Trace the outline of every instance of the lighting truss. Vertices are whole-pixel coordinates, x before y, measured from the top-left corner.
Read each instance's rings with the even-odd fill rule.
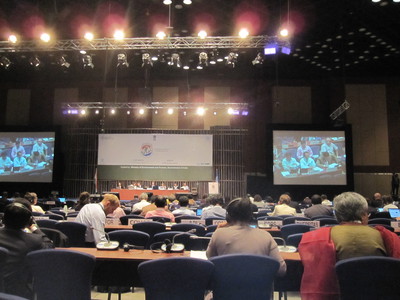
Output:
[[[75,109],[77,110],[86,109],[138,109],[143,108],[156,110],[161,109],[168,109],[170,108],[179,110],[184,109],[196,109],[201,106],[205,109],[216,110],[221,110],[230,108],[234,110],[248,110],[248,103],[203,103],[181,102],[152,102],[148,104],[137,102],[129,102],[131,103],[123,102],[71,102],[69,103],[62,103],[62,109]]]
[[[147,49],[208,49],[263,48],[266,44],[275,43],[281,46],[290,46],[288,40],[282,40],[275,36],[264,36],[250,36],[244,39],[236,36],[208,37],[201,39],[197,37],[169,37],[164,39],[152,38],[126,38],[122,40],[117,40],[109,38],[95,39],[90,41],[83,39],[60,40],[43,44],[36,41],[21,41],[14,44],[7,41],[0,41],[0,52],[22,52],[67,51],[81,51],[104,50],[125,50],[136,49],[140,50]]]

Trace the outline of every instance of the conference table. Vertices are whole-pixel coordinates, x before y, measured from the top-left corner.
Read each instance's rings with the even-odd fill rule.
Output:
[[[141,193],[152,193],[153,195],[157,195],[168,196],[172,194],[180,193],[185,194],[190,194],[191,192],[187,190],[183,190],[179,189],[180,190],[167,189],[163,190],[157,189],[158,190],[148,189],[111,189],[111,192],[115,192],[119,193],[120,199],[121,200],[133,200],[135,196],[139,197]]]

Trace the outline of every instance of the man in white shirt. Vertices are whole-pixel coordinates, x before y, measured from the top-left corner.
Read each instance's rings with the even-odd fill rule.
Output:
[[[188,197],[184,196],[182,196],[179,198],[179,202],[180,208],[173,211],[172,213],[175,215],[187,215],[194,216],[196,215],[194,211],[188,208],[189,202],[189,201]]]
[[[39,138],[34,146],[33,146],[31,154],[32,154],[37,151],[40,154],[45,156],[47,155],[47,151],[48,147],[43,143],[43,139]]]
[[[116,195],[110,194],[105,194],[102,201],[99,203],[87,204],[82,208],[77,216],[75,221],[87,225],[86,238],[86,242],[92,246],[100,242],[106,242],[105,232],[104,230],[106,218],[107,215],[112,213],[120,206],[120,202]]]
[[[201,218],[201,219],[214,218],[226,218],[226,211],[222,206],[224,203],[224,199],[221,197],[212,197],[210,201],[212,206],[212,207],[206,210],[203,210],[203,212]]]
[[[142,210],[142,208],[151,204],[148,201],[148,194],[144,192],[144,193],[141,194],[139,198],[140,202],[137,203],[132,206],[132,213],[140,213]]]

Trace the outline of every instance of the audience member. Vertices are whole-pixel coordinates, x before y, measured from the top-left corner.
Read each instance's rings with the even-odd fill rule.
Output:
[[[83,206],[90,203],[90,194],[88,192],[84,191],[79,195],[79,199],[78,199],[77,203],[74,208],[76,212],[81,210]]]
[[[13,166],[14,166],[14,170],[20,170],[27,166],[27,162],[21,151],[19,151],[18,150],[17,155],[14,159]]]
[[[24,147],[22,146],[20,141],[16,141],[14,146],[13,147],[11,151],[11,159],[14,160],[17,156],[18,152],[21,152],[23,157],[26,154],[25,151]]]
[[[170,222],[175,222],[175,216],[170,212],[166,210],[167,204],[166,199],[162,196],[157,196],[156,201],[155,199],[155,204],[157,208],[155,210],[147,212],[147,213],[144,218],[161,217],[168,218],[172,221]]]
[[[125,211],[120,207],[120,206],[116,208],[113,213],[109,213],[107,216],[107,217],[119,219],[121,217],[126,215]]]
[[[227,226],[218,228],[213,235],[206,251],[207,257],[211,257],[229,254],[237,254],[241,253],[246,254],[252,254],[269,256],[279,261],[280,265],[278,272],[279,275],[284,275],[286,271],[286,265],[279,252],[277,244],[271,235],[266,231],[256,228],[251,228],[249,225],[253,218],[253,214],[251,210],[251,201],[247,198],[238,198],[231,201],[227,207]]]
[[[13,164],[12,160],[7,155],[7,151],[2,151],[0,159],[0,170],[5,171],[10,171]]]
[[[196,215],[194,211],[188,208],[189,202],[189,201],[188,197],[184,196],[180,196],[182,197],[179,197],[179,202],[180,208],[177,209],[172,212],[175,215],[185,215],[194,216]]]
[[[301,203],[299,205],[301,210],[304,210],[312,206],[312,202],[310,198],[309,197],[305,197]]]
[[[33,146],[31,154],[34,154],[35,152],[39,152],[39,154],[45,156],[47,155],[47,151],[48,147],[43,143],[43,139],[41,138],[39,138],[35,144]]]
[[[94,246],[98,243],[107,241],[104,230],[106,218],[107,215],[114,212],[114,210],[120,206],[120,202],[116,195],[110,194],[105,194],[102,201],[99,203],[94,203],[85,205],[79,212],[77,216],[75,221],[81,223],[85,224],[87,226],[86,237],[86,241],[88,246]]]
[[[382,198],[382,200],[384,204],[383,210],[385,211],[389,211],[389,209],[393,208],[397,209],[398,208],[394,203],[393,205],[393,200],[392,196],[388,195],[383,195]]]
[[[335,215],[340,224],[333,227],[324,227],[310,232],[304,233],[298,249],[303,263],[304,269],[301,286],[302,299],[339,299],[339,290],[335,272],[335,264],[338,260],[342,260],[348,258],[364,256],[388,256],[400,258],[400,240],[398,236],[381,226],[373,227],[368,226],[368,205],[366,199],[357,193],[351,192],[345,192],[334,198]]]
[[[45,212],[41,206],[37,205],[38,199],[37,194],[33,192],[29,193],[26,193],[24,197],[26,199],[31,203],[31,207],[33,212],[36,212],[44,214]]]
[[[300,159],[300,168],[304,170],[305,169],[306,169],[308,170],[313,168],[317,165],[312,157],[310,157],[310,153],[306,151],[304,154],[303,158]]]
[[[292,155],[289,151],[285,153],[285,157],[282,161],[282,167],[284,171],[294,172],[294,171],[298,170],[300,164],[296,161],[296,159],[292,157]]]
[[[333,210],[330,206],[322,205],[322,200],[320,195],[316,194],[314,194],[311,198],[312,206],[308,208],[304,211],[304,215],[309,218],[310,218],[321,215],[332,216],[333,214]]]
[[[32,299],[32,280],[29,269],[26,263],[25,258],[28,253],[35,250],[50,248],[55,248],[48,237],[40,231],[34,223],[30,207],[30,203],[24,199],[17,199],[19,200],[9,205],[5,208],[3,220],[5,227],[0,229],[0,247],[6,248],[9,252],[4,268],[4,284],[5,292],[11,294],[20,296],[28,299]]]
[[[321,195],[322,202],[321,204],[329,206],[332,206],[332,201],[329,200],[327,196],[328,195],[322,194]]]
[[[327,152],[331,155],[338,157],[338,148],[334,143],[333,145],[332,140],[331,138],[327,138],[325,142],[325,143],[322,144],[320,153]]]
[[[311,157],[313,156],[313,152],[310,146],[308,145],[306,145],[306,141],[302,139],[301,144],[297,149],[297,158],[299,161],[302,157],[303,158],[305,152],[308,152]]]
[[[211,208],[207,210],[203,210],[203,212],[201,216],[201,219],[214,218],[226,218],[226,211],[222,206],[224,205],[224,201],[223,197],[219,195],[220,196],[215,196],[211,197],[211,202],[212,206]]]
[[[140,214],[143,208],[144,207],[151,204],[148,201],[148,194],[144,192],[139,196],[139,198],[140,202],[137,203],[132,206],[132,213]]]
[[[0,212],[4,212],[5,209],[8,204],[10,204],[10,203],[8,199],[8,192],[4,191],[2,193],[2,197],[0,199]]]
[[[253,204],[254,204],[259,208],[263,208],[265,207],[265,203],[263,202],[262,197],[258,194],[257,193],[254,197]]]
[[[156,198],[158,197],[156,195],[152,195],[150,198],[150,205],[145,206],[143,207],[141,212],[140,215],[144,217],[147,213],[147,212],[155,210],[157,208],[154,203]]]
[[[296,209],[292,207],[289,206],[290,200],[291,202],[291,197],[287,194],[282,194],[279,199],[278,203],[279,204],[275,206],[274,211],[270,214],[271,216],[288,215],[293,215],[293,217],[296,213]]]

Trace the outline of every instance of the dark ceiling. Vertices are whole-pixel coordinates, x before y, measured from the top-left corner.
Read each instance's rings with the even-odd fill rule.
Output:
[[[163,4],[161,0],[131,0],[109,1],[82,0],[77,1],[67,0],[9,1],[0,1],[0,27],[4,40],[10,29],[15,30],[27,39],[34,38],[33,28],[41,24],[51,27],[60,39],[69,39],[80,38],[79,25],[84,24],[93,25],[99,37],[110,37],[114,22],[124,23],[129,37],[153,37],[156,23],[172,27],[171,36],[185,36],[196,35],[200,23],[208,25],[209,35],[216,36],[229,36],[236,35],[238,22],[250,19],[251,35],[276,35],[281,25],[289,20],[293,33],[291,40],[292,51],[290,55],[280,54],[266,58],[262,67],[256,68],[250,63],[261,49],[247,50],[239,50],[239,60],[236,69],[228,69],[224,66],[215,67],[215,73],[204,70],[190,72],[211,77],[242,77],[257,76],[289,78],[356,77],[383,77],[400,75],[399,67],[400,57],[400,3],[395,3],[391,0],[382,0],[379,4],[368,0],[193,0],[192,6],[183,5],[181,0],[173,0],[170,18],[168,7]],[[32,53],[15,53],[10,55],[15,62],[13,69],[0,71],[0,76],[14,79],[24,80],[28,76],[38,77],[38,71],[28,71],[25,66],[29,66],[27,60]],[[98,52],[93,56],[97,70],[86,76],[115,77],[112,65],[115,61],[116,52],[102,53]],[[42,71],[44,76],[52,76],[54,72],[59,72],[61,77],[83,72],[76,66],[62,72],[56,70],[54,58],[57,54],[48,53],[41,58],[47,63],[48,69]],[[129,71],[119,76],[142,76],[140,52],[127,52],[131,62]],[[186,76],[179,72],[170,72],[167,67],[159,65],[159,69],[154,76]],[[67,53],[72,64],[79,61],[75,53]],[[184,54],[195,60],[198,53],[187,50]]]

